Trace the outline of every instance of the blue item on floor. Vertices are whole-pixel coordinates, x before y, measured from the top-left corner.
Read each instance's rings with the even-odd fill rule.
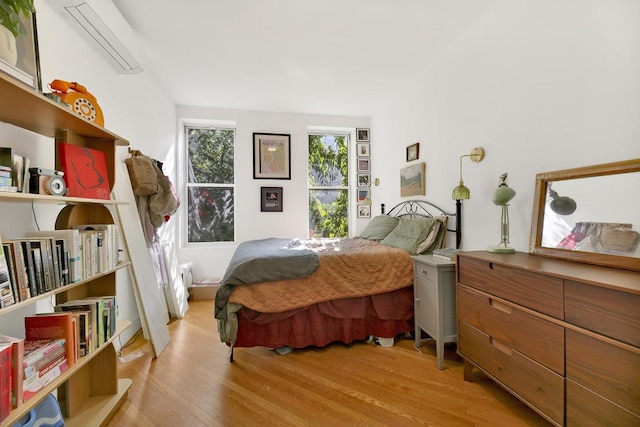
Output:
[[[50,394],[11,427],[64,427],[65,425],[58,402],[54,396]]]

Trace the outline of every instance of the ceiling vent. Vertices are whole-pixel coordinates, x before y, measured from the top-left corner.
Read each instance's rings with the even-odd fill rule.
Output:
[[[142,47],[136,35],[126,20],[111,0],[45,0],[52,7],[112,65],[119,73],[130,74],[138,73],[144,71],[141,59],[142,53]]]

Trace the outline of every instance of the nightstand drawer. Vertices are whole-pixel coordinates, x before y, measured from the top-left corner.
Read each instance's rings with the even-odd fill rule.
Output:
[[[566,330],[566,376],[605,398],[616,402],[629,411],[640,414],[640,355],[630,351],[588,336],[572,330]]]
[[[640,425],[640,415],[632,413],[612,402],[574,382],[568,378],[566,381],[566,427],[581,427],[585,426],[596,427],[625,426],[636,426]]]
[[[458,327],[459,334],[458,339],[459,352],[465,357],[502,383],[508,386],[513,392],[560,425],[564,423],[564,377],[557,374],[507,346],[464,322],[459,322]]]
[[[543,319],[528,314],[517,308],[498,300],[487,294],[462,285],[458,285],[458,318],[502,343],[560,374],[564,375],[564,328]]]
[[[484,291],[488,293],[560,319],[564,318],[563,289],[563,280],[556,277],[539,274],[483,260],[466,257],[463,253],[458,255],[458,282]]]
[[[638,347],[640,346],[640,295],[585,284],[573,281],[566,281],[565,286],[566,310],[566,320],[580,326]]]

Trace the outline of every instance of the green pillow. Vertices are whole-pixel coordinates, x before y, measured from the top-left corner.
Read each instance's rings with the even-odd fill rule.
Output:
[[[399,218],[386,215],[380,215],[371,219],[360,235],[360,237],[370,240],[379,241],[383,239],[395,228],[399,221]]]
[[[419,218],[415,219],[400,219],[397,226],[380,243],[402,249],[412,254],[417,254],[418,246],[426,239],[434,225],[438,220],[434,218]]]

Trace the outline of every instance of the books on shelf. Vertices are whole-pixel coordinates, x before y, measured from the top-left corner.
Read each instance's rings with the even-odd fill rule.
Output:
[[[76,334],[72,313],[58,312],[53,313],[43,313],[24,317],[25,331],[25,341],[35,341],[49,339],[65,339],[65,350],[67,362],[70,367],[74,367],[77,358],[75,338]]]
[[[451,261],[455,261],[456,259],[456,254],[463,251],[461,249],[451,248],[443,248],[441,249],[435,249],[432,254],[434,257]]]
[[[88,354],[102,345],[115,335],[117,316],[116,296],[101,296],[99,297],[88,297],[83,299],[73,300],[56,305],[55,310],[59,312],[71,312],[79,317],[78,338],[80,342],[79,348],[81,353],[84,347],[85,354]]]

